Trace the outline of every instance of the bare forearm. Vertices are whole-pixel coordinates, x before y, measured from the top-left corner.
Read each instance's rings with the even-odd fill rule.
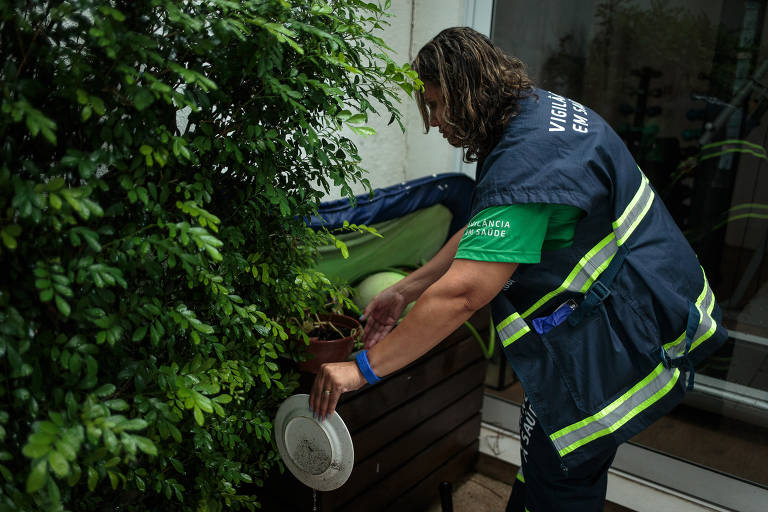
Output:
[[[516,263],[470,261],[465,259],[454,259],[447,272],[443,271],[441,277],[421,295],[414,308],[406,317],[401,324],[368,350],[368,360],[374,373],[379,376],[385,376],[412,362],[440,342],[471,316],[473,312],[489,302],[501,289],[517,267]],[[355,362],[342,362],[322,365],[313,385],[310,400],[310,408],[322,418],[333,412],[342,393],[359,388],[364,385],[366,380]],[[455,248],[447,247],[452,259],[455,254]]]
[[[450,238],[439,252],[427,263],[400,281],[395,286],[396,290],[404,296],[407,304],[412,302],[420,297],[425,290],[443,276],[450,267],[457,250],[459,243],[464,231],[464,227]]]
[[[368,358],[375,374],[381,376],[387,375],[403,367],[427,352],[464,323],[476,311],[488,303],[501,289],[509,276],[514,272],[517,264],[467,262],[466,260],[456,260],[453,267],[421,296],[411,311],[395,329],[375,346],[368,351]]]
[[[369,350],[368,357],[374,372],[380,376],[387,375],[405,366],[425,353],[450,334],[472,315],[474,311],[466,307],[466,303],[462,298],[443,296],[426,292],[401,322],[385,339]]]

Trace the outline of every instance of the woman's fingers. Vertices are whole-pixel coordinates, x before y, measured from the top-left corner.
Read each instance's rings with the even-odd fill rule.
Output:
[[[389,330],[388,326],[379,323],[375,323],[368,332],[369,335],[363,340],[364,346],[365,349],[369,349],[375,345],[379,341],[387,334]]]
[[[391,321],[391,318],[387,317],[385,321],[380,321],[374,316],[369,316],[364,331],[362,339],[365,348],[368,349],[375,345],[379,341],[388,334],[390,330],[394,327],[396,321]]]
[[[369,318],[365,326],[362,341],[366,349],[376,341],[372,342],[374,333],[377,329],[378,322],[373,318]]]
[[[362,340],[363,343],[366,348],[370,345],[369,344],[378,323],[373,317],[369,317],[365,325]]]
[[[375,299],[368,303],[368,304],[364,310],[362,316],[361,314],[361,319],[367,319],[374,308],[375,300]]]
[[[357,389],[363,385],[365,381],[354,362],[345,362],[343,363],[332,363],[322,365],[314,381],[309,400],[310,406],[316,419],[323,420],[334,412],[340,398],[344,392]]]
[[[323,396],[322,390],[326,388],[324,382],[325,378],[322,373],[318,373],[315,378],[312,389],[310,394],[309,403],[310,408],[313,412],[313,416],[317,419],[317,414],[321,407],[322,403],[321,403]]]
[[[319,419],[323,421],[334,412],[342,393],[340,391],[327,389],[328,390],[323,390],[323,404],[319,413]]]

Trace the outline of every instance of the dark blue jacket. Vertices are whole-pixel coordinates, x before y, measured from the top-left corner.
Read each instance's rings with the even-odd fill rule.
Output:
[[[537,89],[534,96],[521,101],[521,113],[510,121],[500,141],[479,166],[471,216],[488,207],[519,203],[555,203],[576,206],[586,213],[576,228],[573,246],[542,253],[541,263],[520,265],[505,288],[492,303],[494,322],[507,358],[521,381],[532,406],[565,466],[574,466],[630,438],[678,404],[686,390],[686,375],[693,377],[693,367],[723,343],[728,336],[720,321],[720,312],[697,257],[618,135],[597,114],[574,101]],[[552,313],[565,303],[568,315]]]

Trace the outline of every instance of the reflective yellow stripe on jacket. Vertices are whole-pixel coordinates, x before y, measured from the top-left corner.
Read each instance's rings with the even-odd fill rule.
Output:
[[[680,375],[680,370],[676,368],[665,368],[661,362],[652,372],[620,397],[597,413],[589,417],[555,432],[550,437],[559,453],[562,456],[598,438],[613,432],[662,398],[672,389]],[[699,346],[715,332],[717,325],[711,314],[714,307],[714,296],[702,269],[704,286],[695,304],[700,313],[699,324],[690,349]],[[665,344],[664,347],[672,358],[682,355],[685,349],[685,331],[675,341]]]
[[[553,298],[566,291],[585,293],[593,283],[611,262],[619,247],[626,241],[642,220],[650,208],[655,196],[646,176],[641,173],[641,183],[636,193],[620,217],[612,223],[613,231],[596,244],[577,264],[559,286],[546,294],[521,314],[514,313],[500,322],[496,327],[503,347],[507,347],[531,330],[525,320]]]

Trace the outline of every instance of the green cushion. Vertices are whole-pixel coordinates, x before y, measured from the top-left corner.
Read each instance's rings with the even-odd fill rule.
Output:
[[[384,238],[380,238],[368,233],[344,233],[336,236],[349,248],[349,256],[346,260],[336,246],[325,246],[320,248],[320,256],[317,268],[328,276],[351,284],[371,273],[391,267],[402,266],[419,266],[433,257],[444,244],[447,238],[452,215],[449,209],[439,203],[401,217],[372,225]]]

